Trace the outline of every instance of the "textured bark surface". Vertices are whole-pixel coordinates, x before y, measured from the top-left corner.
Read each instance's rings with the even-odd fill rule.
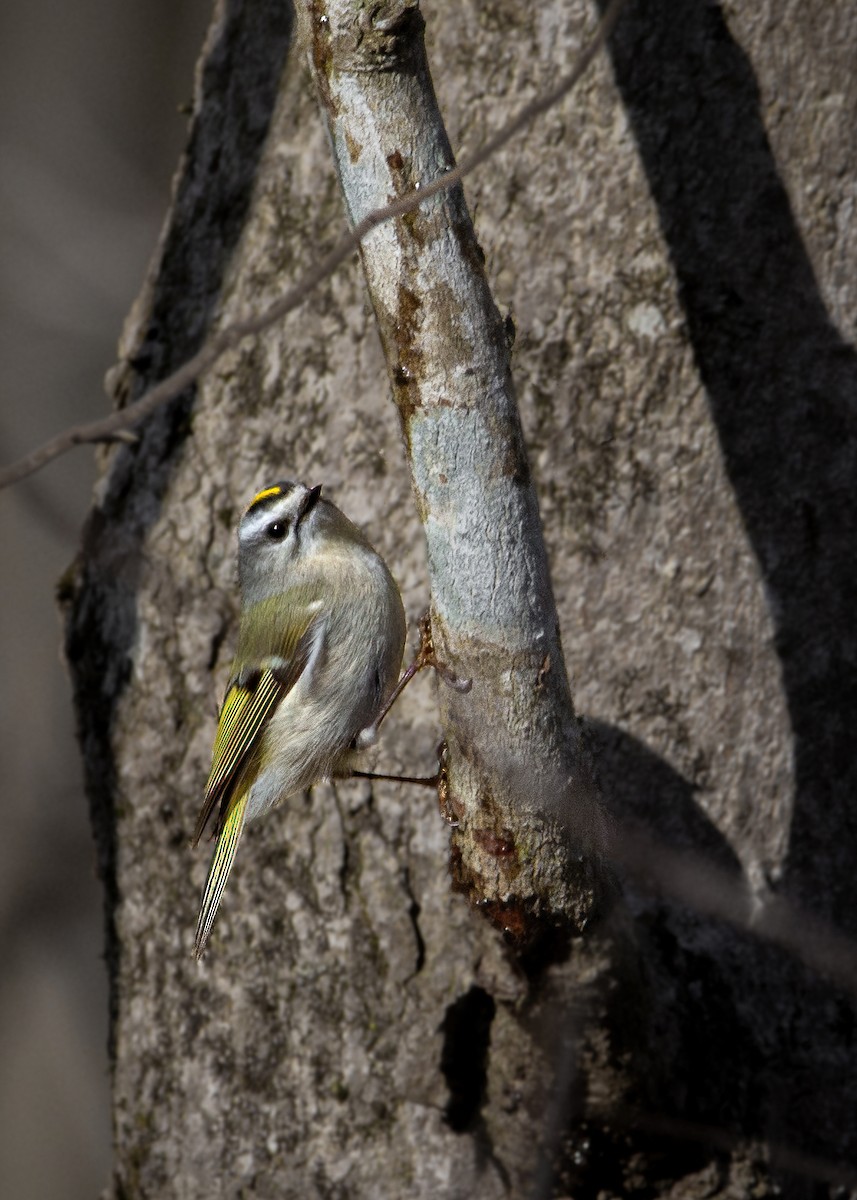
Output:
[[[235,629],[234,526],[242,503],[273,477],[321,480],[390,561],[412,620],[428,603],[424,555],[381,352],[356,261],[286,325],[228,357],[184,400],[148,423],[139,444],[110,451],[75,576],[68,581],[68,644],[108,909],[117,1155],[114,1196],[485,1196],[551,1194],[542,1146],[559,1159],[558,1195],[764,1195],[772,1187],[763,1142],[791,1149],[790,1195],[818,1195],[832,1163],[855,1160],[854,1003],[787,957],[717,923],[632,892],[652,1005],[615,965],[604,930],[574,944],[568,961],[525,975],[448,884],[449,831],[425,795],[388,784],[324,787],[248,831],[209,955],[200,966],[190,958],[195,914],[207,862],[188,850]],[[512,363],[541,508],[574,698],[594,730],[605,799],[618,819],[640,818],[669,844],[706,855],[751,889],[759,905],[779,891],[854,932],[855,559],[854,297],[857,85],[850,65],[857,15],[846,5],[650,3],[631,5],[610,46],[573,98],[490,164],[467,189],[493,288],[519,330]],[[124,337],[116,396],[132,395],[191,353],[206,330],[271,299],[343,225],[323,124],[281,6],[225,4],[218,11],[199,78],[196,116],[159,257]],[[509,3],[425,6],[436,90],[455,152],[473,147],[579,47],[595,15],[585,7]],[[379,747],[384,769],[431,770],[439,729],[431,684],[414,683]],[[635,1062],[650,1067],[628,1096]]]

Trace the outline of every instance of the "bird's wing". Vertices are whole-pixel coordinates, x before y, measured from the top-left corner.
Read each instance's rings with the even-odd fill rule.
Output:
[[[308,619],[306,627],[298,639],[290,658],[271,660],[260,666],[242,669],[230,682],[219,719],[211,769],[192,844],[197,844],[219,801],[220,807],[216,828],[217,841],[202,898],[195,941],[196,956],[201,956],[215,917],[235,856],[243,829],[251,782],[247,774],[266,726],[279,704],[294,686],[312,659],[322,629],[317,620]]]
[[[220,713],[211,769],[205,788],[204,799],[191,844],[196,846],[217,804],[222,805],[215,833],[219,833],[226,820],[229,800],[236,792],[235,786],[275,709],[295,681],[288,685],[278,680],[274,669],[266,667],[238,676],[231,681]]]
[[[230,681],[219,718],[211,769],[205,788],[205,794],[192,841],[193,847],[198,843],[216,805],[220,803],[220,813],[215,833],[219,834],[226,823],[230,798],[240,792],[238,784],[267,724],[279,704],[294,686],[309,663],[320,630],[318,622],[309,618],[288,659],[280,658],[265,660],[259,665],[243,667]]]
[[[249,792],[246,788],[229,807],[210,866],[201,902],[195,938],[195,954],[197,959],[201,958],[216,915],[225,886],[234,861],[244,824]]]

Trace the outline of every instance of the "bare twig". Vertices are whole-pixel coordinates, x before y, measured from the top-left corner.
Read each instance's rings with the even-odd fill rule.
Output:
[[[207,341],[200,351],[134,403],[96,421],[71,427],[43,444],[21,459],[0,470],[0,491],[32,474],[77,445],[114,440],[120,432],[131,429],[198,379],[221,357],[245,338],[259,334],[300,306],[311,292],[357,248],[369,232],[384,222],[413,211],[433,196],[456,185],[489,159],[536,118],[556,105],[578,82],[612,31],[626,0],[612,0],[592,39],[568,74],[554,87],[525,106],[516,117],[464,161],[435,180],[368,214],[291,288],[259,315],[236,322]]]

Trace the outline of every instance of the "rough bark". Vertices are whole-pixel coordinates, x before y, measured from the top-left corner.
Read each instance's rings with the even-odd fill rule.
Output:
[[[233,353],[189,396],[146,424],[140,443],[111,450],[68,595],[68,644],[108,912],[117,1157],[114,1196],[381,1196],[626,1195],[763,1195],[774,1186],[764,1142],[790,1151],[785,1190],[808,1197],[856,1154],[854,1003],[785,954],[667,902],[631,892],[652,1002],[646,1011],[606,932],[572,943],[567,961],[518,971],[493,931],[450,891],[448,828],[423,796],[383,784],[324,787],[248,831],[209,957],[198,967],[189,955],[205,860],[187,849],[213,735],[215,701],[234,637],[234,523],[253,489],[283,475],[323,481],[394,565],[412,618],[427,604],[426,571],[395,412],[385,397],[384,364],[356,265],[310,299],[302,317]],[[849,148],[857,95],[848,60],[857,25],[849,6],[765,3],[752,8],[653,2],[632,7],[580,93],[487,168],[471,187],[489,277],[519,330],[513,361],[575,695],[597,738],[604,796],[618,818],[639,817],[668,844],[708,856],[756,895],[787,894],[853,933],[855,657],[854,470],[856,171]],[[342,214],[321,123],[281,5],[220,5],[200,72],[196,114],[159,255],[124,338],[115,395],[133,395],[188,355],[208,329],[267,302],[341,225]],[[532,91],[550,61],[566,67],[594,16],[582,7],[509,3],[426,6],[436,85],[453,146],[472,146]],[[430,686],[417,682],[382,740],[383,768],[430,769],[439,730]]]

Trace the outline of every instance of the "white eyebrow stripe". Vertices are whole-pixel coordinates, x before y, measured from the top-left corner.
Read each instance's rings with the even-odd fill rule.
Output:
[[[248,514],[241,523],[241,531],[244,536],[254,536],[262,531],[275,518],[273,509],[267,508],[252,514]]]
[[[292,519],[297,506],[295,494],[291,493],[279,499],[277,503],[260,509],[256,512],[249,512],[243,519],[240,525],[240,531],[243,536],[253,537],[263,531],[271,523],[279,519]]]

